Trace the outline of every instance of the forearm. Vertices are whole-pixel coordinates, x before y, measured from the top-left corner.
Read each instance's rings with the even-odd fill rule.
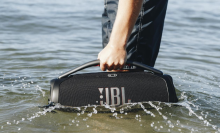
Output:
[[[112,47],[121,48],[125,48],[129,37],[136,21],[142,6],[143,0],[119,0],[118,9],[116,18],[111,35],[109,43]]]
[[[99,53],[98,58],[99,60],[100,58],[100,67],[104,72],[106,69],[111,70],[123,69],[123,67],[127,59],[127,53],[125,47],[126,49],[127,42],[135,23],[139,14],[143,1],[144,0],[119,0],[118,9],[116,17],[112,31],[108,45]]]

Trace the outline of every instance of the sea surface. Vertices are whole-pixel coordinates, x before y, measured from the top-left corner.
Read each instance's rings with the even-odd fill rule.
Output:
[[[103,0],[12,0],[0,0],[0,132],[19,132],[23,133],[38,132],[112,132],[131,133],[136,132],[140,133],[155,132],[182,132],[186,133],[191,132],[209,132],[211,133],[220,132],[220,21],[220,0],[170,0],[168,6],[160,52],[155,67],[172,76],[174,80],[179,101],[177,104],[163,104],[156,102],[146,102],[152,108],[148,109],[141,103],[135,103],[143,109],[129,112],[124,111],[116,112],[111,108],[109,113],[101,113],[96,107],[92,107],[92,111],[88,112],[86,107],[78,107],[79,112],[74,112],[58,109],[62,107],[57,106],[46,109],[39,108],[38,106],[47,105],[50,86],[50,80],[57,77],[64,72],[89,61],[96,59],[99,52],[102,48],[101,39],[101,17],[103,10]],[[101,71],[97,68],[83,70],[83,72]]]

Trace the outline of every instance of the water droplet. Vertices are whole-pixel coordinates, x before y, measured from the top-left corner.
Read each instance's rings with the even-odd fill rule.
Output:
[[[162,115],[163,119],[167,120],[167,117],[163,115],[163,117]]]
[[[151,125],[152,128],[154,126],[154,122],[152,122]]]
[[[99,112],[95,109],[97,108],[93,108],[93,113],[96,114]]]
[[[113,116],[117,116],[117,113],[114,113]]]
[[[116,109],[115,108],[111,108],[111,112],[113,113]]]
[[[121,115],[123,112],[124,114],[124,109],[123,108],[121,109],[120,110]]]
[[[90,117],[92,116],[92,113],[90,113],[88,114],[86,115]]]
[[[189,115],[190,116],[192,116],[192,112],[190,110]]]
[[[209,126],[210,125],[208,121],[206,125],[207,126]]]
[[[212,125],[213,129],[215,129],[216,131],[217,126],[216,125]]]

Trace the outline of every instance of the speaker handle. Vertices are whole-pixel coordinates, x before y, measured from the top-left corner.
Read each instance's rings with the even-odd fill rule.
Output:
[[[69,75],[81,70],[92,66],[96,66],[100,64],[100,60],[93,60],[95,61],[91,61],[80,66],[61,75],[58,77],[60,79],[64,77],[69,76]],[[141,63],[135,61],[127,60],[126,64],[128,64],[132,65],[137,66],[144,69],[145,70],[151,71],[152,72],[156,74],[163,75],[163,72],[154,68]]]

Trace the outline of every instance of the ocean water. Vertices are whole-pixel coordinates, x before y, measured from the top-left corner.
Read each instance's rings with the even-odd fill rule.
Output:
[[[179,100],[178,104],[159,103],[155,102],[137,103],[128,107],[138,106],[140,109],[135,111],[127,112],[122,109],[117,113],[113,108],[109,108],[110,113],[101,113],[99,107],[90,107],[92,111],[88,112],[88,108],[83,107],[75,108],[79,112],[68,111],[57,105],[55,107],[60,109],[51,108],[47,109],[38,108],[38,106],[46,105],[49,94],[50,80],[57,77],[64,72],[88,61],[96,59],[99,52],[102,48],[101,41],[101,15],[103,11],[103,0],[85,0],[81,1],[77,0],[32,0],[1,0],[0,3],[0,132],[20,132],[24,133],[33,132],[121,132],[123,133],[136,132],[144,133],[149,132],[220,132],[220,52],[220,0],[214,0],[191,1],[187,0],[170,0],[168,6],[160,52],[155,67],[161,70],[165,73],[172,75]],[[85,72],[100,71],[97,67],[95,70],[91,69],[84,70]],[[152,108],[145,108],[149,106]]]

